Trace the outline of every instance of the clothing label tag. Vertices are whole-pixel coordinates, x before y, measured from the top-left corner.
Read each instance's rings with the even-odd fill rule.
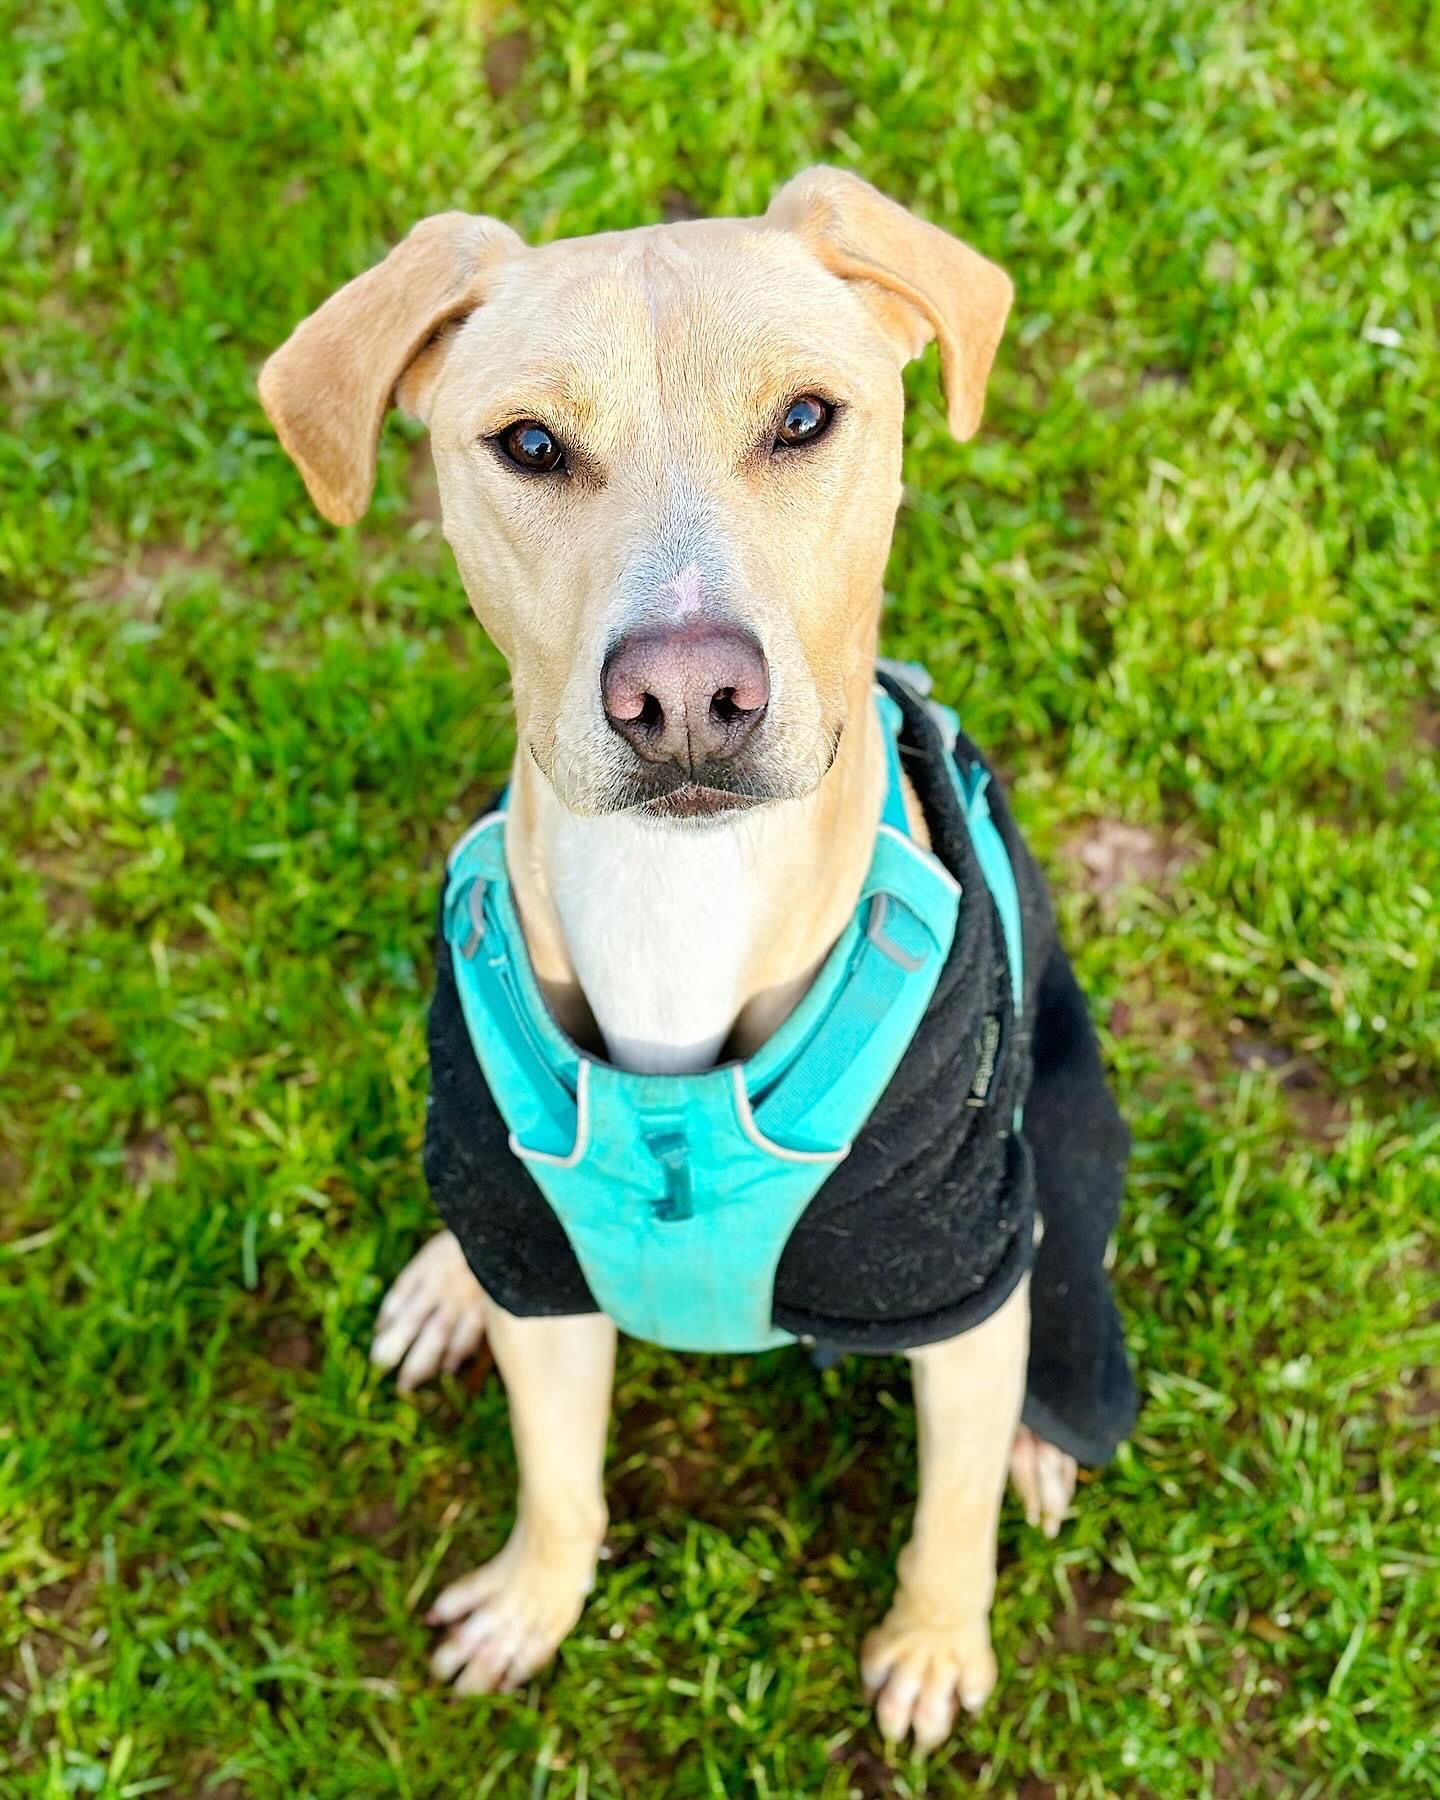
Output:
[[[1002,1032],[1001,1020],[997,1015],[989,1014],[982,1022],[980,1055],[966,1104],[977,1108],[985,1106],[995,1073]]]

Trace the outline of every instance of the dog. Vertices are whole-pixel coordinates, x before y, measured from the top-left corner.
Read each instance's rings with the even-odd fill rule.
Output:
[[[652,1078],[644,1093],[700,1095],[763,1175],[827,1195],[859,1157],[865,1120],[839,1143],[772,1133],[742,1075],[816,1012],[842,946],[892,996],[928,956],[927,1045],[974,984],[1000,994],[943,1041],[968,1059],[958,1088],[926,1076],[906,1104],[973,1108],[1000,1198],[977,1292],[927,1296],[920,1324],[833,1323],[846,1306],[781,1283],[814,1200],[757,1276],[744,1259],[767,1221],[753,1208],[700,1238],[706,1182],[693,1138],[646,1135],[614,1167],[622,1184],[637,1159],[669,1184],[633,1236],[672,1278],[692,1325],[658,1326],[695,1349],[729,1342],[726,1293],[753,1314],[745,1347],[791,1338],[909,1354],[918,1414],[918,1499],[892,1606],[864,1642],[860,1666],[885,1737],[936,1746],[997,1679],[988,1626],[1006,1466],[1032,1523],[1058,1532],[1083,1459],[1103,1460],[1129,1421],[1128,1374],[1100,1268],[1127,1149],[1039,881],[977,751],[945,741],[913,686],[875,675],[883,580],[901,488],[902,366],[936,340],[951,432],[974,435],[1013,293],[1001,268],[845,171],[816,167],[788,182],[761,218],[687,221],[529,247],[502,222],[454,212],[430,218],[299,325],[261,372],[261,400],[320,511],[341,526],[363,517],[375,479],[378,436],[391,403],[428,425],[448,541],[477,617],[509,662],[518,744],[506,801],[452,857],[439,934],[427,1172],[452,1225],[422,1248],[383,1301],[371,1354],[407,1391],[489,1342],[506,1387],[520,1475],[516,1525],[497,1558],[443,1590],[429,1619],[448,1628],[432,1667],[464,1693],[512,1689],[545,1664],[580,1616],[608,1524],[602,1481],[617,1327],[633,1318],[623,1221],[604,1242],[587,1234],[601,1198],[565,1199],[582,1143],[617,1143],[627,1078]],[[864,1279],[915,1294],[969,1225],[928,1213],[935,1254],[873,1179],[869,1199],[827,1214],[812,1286]],[[1097,1451],[1045,1398],[1044,1382],[1068,1359],[1109,1392]],[[543,1077],[570,1111],[549,1151],[523,1108]],[[815,1121],[870,1064],[857,1055],[809,1093]],[[959,919],[988,934],[974,971],[960,979],[958,958]],[[870,893],[879,845],[912,907]],[[892,932],[944,916],[907,951]],[[930,1185],[957,1193],[963,1155]],[[496,1129],[463,1142],[472,1114]]]

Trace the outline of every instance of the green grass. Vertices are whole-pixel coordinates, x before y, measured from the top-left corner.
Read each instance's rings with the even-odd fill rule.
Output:
[[[1437,31],[1429,6],[1004,0],[970,7],[860,0],[850,9],[476,4],[13,0],[0,10],[0,376],[0,993],[0,1795],[383,1795],[1414,1795],[1437,1794],[1436,1275],[1440,668]],[[981,437],[962,448],[945,437],[931,359],[913,372],[906,507],[891,564],[887,648],[924,659],[1013,777],[1017,810],[1049,868],[1138,1146],[1115,1274],[1146,1402],[1138,1432],[1053,1546],[1006,1510],[996,1628],[1003,1683],[987,1712],[926,1764],[883,1753],[856,1689],[855,1646],[884,1603],[912,1492],[913,1425],[901,1366],[852,1362],[819,1380],[795,1354],[725,1362],[623,1348],[612,1459],[612,1555],[576,1637],[523,1698],[455,1705],[427,1683],[421,1600],[501,1542],[514,1474],[497,1384],[476,1375],[403,1400],[364,1361],[382,1288],[433,1225],[420,1173],[428,939],[438,857],[510,754],[502,664],[468,617],[414,441],[392,426],[371,519],[342,534],[317,519],[255,404],[254,370],[300,315],[434,209],[491,210],[536,238],[762,205],[777,182],[816,158],[848,163],[1006,263],[1020,290]]]

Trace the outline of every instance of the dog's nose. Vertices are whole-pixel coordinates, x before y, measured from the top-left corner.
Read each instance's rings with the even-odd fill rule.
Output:
[[[753,636],[734,626],[706,623],[681,626],[667,625],[638,630],[624,637],[606,658],[601,675],[602,701],[609,725],[647,761],[678,763],[692,771],[704,763],[734,758],[761,722],[769,702],[769,675],[763,651]]]

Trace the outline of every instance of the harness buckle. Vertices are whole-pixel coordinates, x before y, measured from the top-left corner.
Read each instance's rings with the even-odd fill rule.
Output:
[[[653,1216],[661,1222],[676,1222],[694,1218],[694,1209],[687,1141],[683,1132],[668,1132],[647,1137],[646,1144],[662,1170],[666,1183],[665,1192],[650,1203]]]

